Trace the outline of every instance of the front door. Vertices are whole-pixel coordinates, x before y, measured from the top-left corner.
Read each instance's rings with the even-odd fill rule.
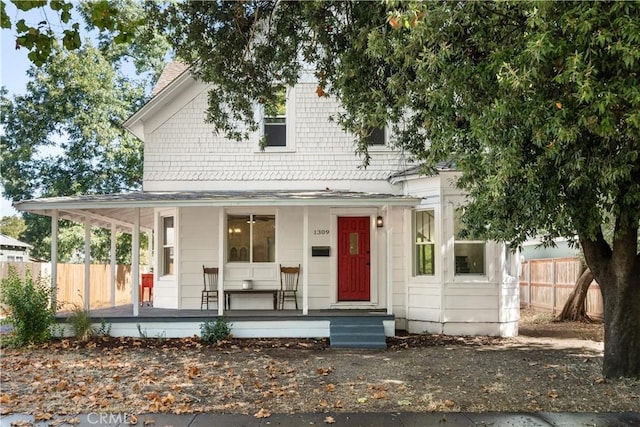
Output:
[[[370,301],[370,217],[338,217],[338,301]]]

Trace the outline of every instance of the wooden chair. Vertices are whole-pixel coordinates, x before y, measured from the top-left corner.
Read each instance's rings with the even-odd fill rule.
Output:
[[[218,296],[218,267],[210,267],[208,268],[203,265],[203,275],[204,287],[202,291],[201,298],[201,311],[205,303],[208,311],[209,307],[209,302],[217,302]]]
[[[279,303],[279,309],[284,309],[284,304],[286,299],[294,299],[296,311],[298,309],[297,298],[297,291],[299,279],[300,265],[296,267],[284,267],[280,264],[280,282]]]

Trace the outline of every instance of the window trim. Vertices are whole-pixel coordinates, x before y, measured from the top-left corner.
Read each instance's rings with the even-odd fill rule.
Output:
[[[175,275],[176,261],[176,216],[173,214],[168,214],[164,215],[160,214],[160,225],[162,234],[160,242],[161,251],[159,272],[162,277],[170,277]],[[167,239],[167,229],[165,226],[165,220],[171,218],[173,223],[173,241],[170,245],[166,243]],[[173,249],[173,272],[167,272],[167,268],[165,252],[166,249]]]
[[[260,124],[258,128],[258,139],[254,153],[271,153],[296,152],[295,123],[295,114],[296,110],[295,99],[295,92],[292,87],[287,87],[285,90],[285,121],[286,129],[285,146],[264,146],[264,148],[260,148],[260,142],[265,136],[266,114],[264,105],[256,104],[256,113],[258,120],[256,121]]]
[[[438,257],[436,251],[437,224],[436,223],[436,210],[433,206],[428,208],[414,209],[411,213],[411,223],[412,253],[411,272],[411,276],[415,278],[428,278],[435,277],[437,273],[437,263],[436,261]],[[432,239],[428,242],[424,242],[418,243],[416,238],[417,230],[417,214],[421,212],[431,212],[433,220],[433,232]],[[418,274],[416,262],[417,252],[418,246],[432,246],[432,260],[433,272],[429,274]]]
[[[277,263],[277,215],[273,212],[268,212],[252,211],[250,214],[245,211],[232,211],[225,213],[225,218],[226,224],[225,229],[227,230],[226,237],[225,263],[230,264],[244,265],[248,264],[253,265],[264,265]],[[254,227],[255,221],[253,218],[257,216],[272,216],[274,221],[274,248],[273,261],[254,261]],[[249,259],[246,261],[230,259],[229,230],[229,216],[239,217],[244,216],[249,216],[249,244],[248,251]]]
[[[464,210],[464,207],[460,207],[453,210],[453,244],[452,248],[453,256],[452,263],[454,277],[468,278],[473,277],[481,277],[485,278],[488,277],[488,260],[487,241],[474,239],[462,239],[457,237],[456,223],[460,221],[457,219],[458,213],[456,212]],[[482,245],[483,257],[483,261],[482,272],[480,273],[475,272],[463,273],[457,271],[456,258],[456,245],[460,244]]]

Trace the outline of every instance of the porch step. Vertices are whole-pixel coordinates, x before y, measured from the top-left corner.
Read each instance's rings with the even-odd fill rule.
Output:
[[[387,347],[385,333],[382,319],[374,317],[346,317],[344,318],[335,318],[330,320],[330,346],[341,348],[364,348],[381,349]]]

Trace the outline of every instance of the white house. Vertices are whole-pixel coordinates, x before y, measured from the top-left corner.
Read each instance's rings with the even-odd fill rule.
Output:
[[[519,316],[518,285],[515,259],[501,243],[457,239],[457,213],[466,198],[454,185],[459,173],[443,165],[436,176],[419,176],[411,160],[389,146],[389,130],[376,131],[370,166],[361,168],[361,159],[354,154],[354,139],[328,118],[340,108],[336,101],[316,96],[317,84],[310,76],[286,91],[286,110],[266,113],[256,108],[263,127],[242,142],[228,140],[204,122],[208,88],[180,64],[169,63],[151,100],[124,123],[125,127],[144,142],[144,167],[143,190],[136,193],[39,199],[16,203],[16,209],[52,216],[54,227],[60,217],[133,233],[134,253],[141,231],[154,234],[154,309],[201,310],[202,266],[219,267],[218,292],[241,289],[244,281],[252,280],[254,290],[279,288],[279,266],[301,266],[297,311],[292,301],[285,307],[291,318],[273,311],[272,300],[259,293],[233,294],[230,312],[220,297],[215,315],[226,315],[241,309],[264,315],[264,319],[234,320],[235,335],[329,336],[329,326],[348,313],[383,314],[384,331],[389,336],[397,328],[415,332],[515,336]],[[193,335],[196,323],[182,330],[185,335]],[[307,322],[315,316],[319,320],[315,327]],[[135,303],[131,316],[141,316]],[[280,322],[264,327],[266,319]],[[134,286],[133,301],[137,300],[138,286]],[[134,260],[134,280],[138,277]],[[279,321],[269,316],[280,314]],[[263,151],[260,140],[267,142]]]
[[[32,248],[32,246],[26,243],[6,235],[0,233],[0,262],[24,262],[29,261],[29,252]]]

